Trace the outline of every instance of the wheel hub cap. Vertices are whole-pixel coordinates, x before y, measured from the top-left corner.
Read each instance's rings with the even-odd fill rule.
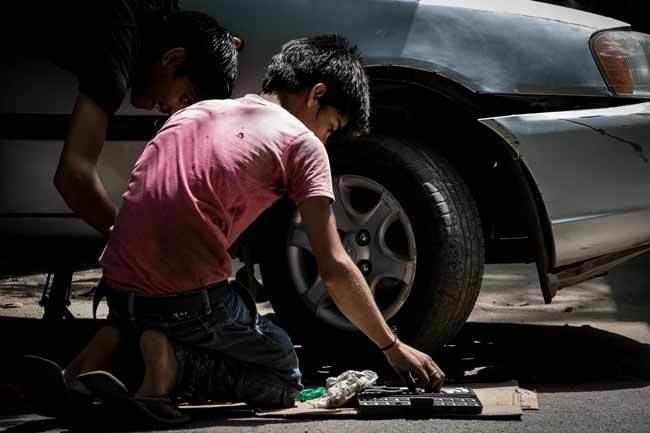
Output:
[[[384,317],[388,320],[395,315],[404,304],[410,292],[414,280],[416,263],[415,237],[408,217],[395,197],[378,183],[366,177],[346,175],[334,177],[336,201],[333,207],[343,246],[348,254],[363,274]],[[329,297],[325,286],[317,271],[307,236],[297,212],[290,227],[287,245],[290,275],[300,296],[309,308],[323,321],[340,329],[349,330],[356,329],[338,310]]]

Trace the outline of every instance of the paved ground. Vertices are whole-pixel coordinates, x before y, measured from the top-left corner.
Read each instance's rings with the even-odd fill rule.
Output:
[[[456,341],[443,352],[439,359],[454,380],[494,381],[516,379],[524,386],[538,391],[541,410],[526,412],[521,421],[451,420],[412,420],[366,421],[350,419],[305,420],[258,419],[242,414],[207,413],[184,431],[217,432],[438,432],[474,431],[489,432],[628,432],[646,433],[650,431],[650,270],[650,255],[645,255],[603,277],[563,290],[551,305],[544,305],[533,267],[526,265],[491,266],[487,267],[481,295],[470,321]],[[75,324],[44,327],[41,322],[22,318],[39,316],[37,288],[44,282],[44,275],[0,281],[0,303],[1,311],[0,330],[7,345],[15,351],[40,350],[82,343],[92,328],[85,320]],[[55,421],[30,415],[6,415],[0,418],[0,432],[61,432]],[[81,295],[96,282],[97,272],[88,272],[76,276],[76,297],[72,311],[79,317],[89,317],[89,300]],[[319,365],[305,352],[300,352],[310,375],[315,375]],[[0,413],[12,405],[0,398]]]

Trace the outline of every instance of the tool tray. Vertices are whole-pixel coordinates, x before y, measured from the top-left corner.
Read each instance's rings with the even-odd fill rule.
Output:
[[[393,417],[400,416],[405,417],[456,416],[481,414],[482,404],[472,389],[465,387],[444,387],[439,393],[412,392],[402,387],[388,387],[376,386],[367,388],[358,395],[358,400],[360,415],[368,417]]]

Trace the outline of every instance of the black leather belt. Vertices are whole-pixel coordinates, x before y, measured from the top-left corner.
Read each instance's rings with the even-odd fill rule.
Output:
[[[210,306],[223,298],[227,290],[231,290],[227,280],[208,287],[174,295],[164,296],[145,296],[132,292],[113,289],[102,281],[96,290],[93,302],[93,317],[96,317],[96,309],[102,298],[109,296],[113,307],[133,315],[172,315],[180,318],[184,315],[189,315],[193,313],[210,312]]]

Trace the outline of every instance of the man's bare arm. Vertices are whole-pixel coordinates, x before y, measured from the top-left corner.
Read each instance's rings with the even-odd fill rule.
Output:
[[[378,308],[363,276],[346,252],[340,241],[328,197],[317,197],[304,200],[299,207],[303,223],[306,228],[321,277],[327,286],[329,295],[342,313],[379,347],[386,347],[396,340]],[[438,389],[444,381],[444,374],[429,356],[399,341],[385,352],[389,362],[408,385],[413,385],[410,375],[418,379],[418,384],[429,389]]]
[[[55,186],[69,207],[82,219],[106,236],[114,222],[117,211],[97,173],[97,163],[105,140],[108,123],[108,115],[92,100],[81,93],[77,99],[71,118],[69,130],[63,149],[54,179]]]

